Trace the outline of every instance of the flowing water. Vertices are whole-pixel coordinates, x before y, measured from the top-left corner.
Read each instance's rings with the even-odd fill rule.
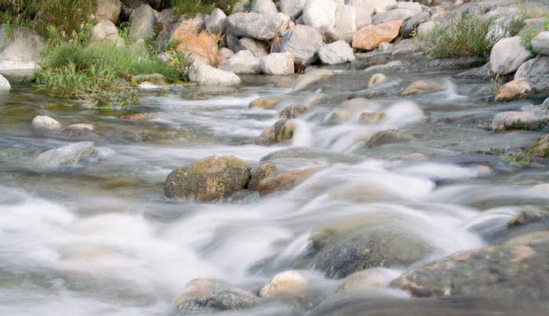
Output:
[[[549,200],[549,191],[533,187],[549,179],[546,169],[537,168],[521,169],[485,151],[526,146],[540,135],[533,132],[491,133],[490,122],[496,112],[524,107],[525,101],[489,106],[475,97],[490,87],[487,83],[453,81],[450,72],[401,75],[386,88],[394,93],[372,99],[368,106],[341,110],[340,103],[364,86],[369,77],[366,73],[339,71],[329,86],[308,92],[291,92],[291,78],[278,80],[247,78],[243,87],[211,89],[184,87],[167,95],[140,95],[141,106],[118,110],[87,109],[80,103],[54,100],[25,85],[17,85],[11,93],[0,95],[0,315],[171,315],[175,301],[189,280],[201,277],[218,277],[240,288],[257,291],[278,272],[292,268],[292,263],[307,252],[311,230],[325,225],[361,218],[376,229],[397,230],[434,250],[419,262],[434,260],[454,252],[481,247],[500,234],[523,203],[544,205]],[[234,155],[256,166],[262,157],[284,148],[294,148],[273,158],[282,171],[319,166],[326,168],[290,191],[264,197],[253,194],[242,199],[213,203],[177,202],[163,196],[163,182],[172,169],[211,155]],[[41,172],[32,165],[39,152],[69,143],[34,133],[30,124],[35,115],[49,115],[64,124],[91,123],[99,132],[95,154],[78,168]],[[319,105],[297,119],[298,129],[291,144],[266,147],[253,144],[260,132],[277,121],[275,115],[282,105],[273,110],[251,109],[247,105],[259,96],[289,94],[299,102],[323,96]],[[417,137],[415,142],[367,149],[363,145],[376,131],[396,129]],[[403,98],[397,92],[412,81],[427,77],[444,81],[444,90]],[[291,315],[292,309],[281,301],[230,314],[265,315]],[[386,117],[379,125],[359,125],[356,120],[362,111],[385,111]],[[327,294],[342,282],[313,269],[313,280]],[[403,307],[410,298],[403,292],[386,289],[376,294],[389,302],[378,306],[392,306],[390,300],[397,298]],[[134,112],[157,113],[153,119],[138,123],[119,118]],[[401,266],[380,273],[390,281],[410,266]]]

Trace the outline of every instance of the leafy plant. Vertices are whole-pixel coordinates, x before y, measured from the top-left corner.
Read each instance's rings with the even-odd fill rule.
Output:
[[[433,29],[429,34],[422,36],[416,36],[416,40],[420,42],[415,45],[428,56],[432,58],[448,58],[478,56],[487,56],[494,44],[495,38],[488,35],[491,20],[477,15],[466,15],[466,16],[451,20],[448,25],[436,24]]]

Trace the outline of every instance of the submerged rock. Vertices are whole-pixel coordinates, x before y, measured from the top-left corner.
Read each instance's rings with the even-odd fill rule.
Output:
[[[547,118],[538,116],[530,112],[524,112],[509,111],[497,113],[492,122],[492,128],[494,131],[517,130],[539,130],[543,128],[547,123]]]
[[[544,207],[525,205],[508,223],[509,227],[520,225],[522,225],[539,222],[543,220],[549,219],[549,209]]]
[[[95,146],[93,142],[81,142],[72,144],[55,149],[49,150],[42,153],[36,158],[36,165],[42,169],[52,169],[64,167],[77,167],[77,165],[89,157],[95,151]]]
[[[309,110],[309,107],[302,105],[290,105],[286,107],[283,110],[278,113],[278,117],[282,119],[291,119],[295,118]]]
[[[455,296],[476,298],[483,297],[493,298],[499,300],[519,297],[523,300],[532,301],[547,301],[549,297],[549,231],[531,233],[511,239],[503,244],[475,250],[460,252],[434,262],[422,265],[413,269],[392,282],[393,285],[408,291],[415,297],[444,297]]]
[[[266,298],[273,297],[289,297],[298,296],[302,295],[309,283],[308,277],[301,271],[292,270],[290,271],[285,271],[277,274],[271,279],[269,283],[260,290],[259,295]]]
[[[540,137],[529,147],[527,152],[531,155],[537,157],[545,158],[549,158],[549,135],[545,135]]]
[[[62,126],[58,121],[48,116],[37,116],[33,119],[32,123],[32,127],[36,130],[41,131],[54,131],[60,129]]]
[[[272,144],[289,142],[293,137],[296,127],[294,121],[292,120],[281,119],[272,126],[263,131],[260,135],[256,143],[259,145],[272,145]]]
[[[278,170],[275,163],[268,161],[260,164],[256,171],[254,172],[248,185],[248,189],[253,190],[257,190],[260,182],[267,178],[275,176],[277,174]]]
[[[274,193],[276,192],[288,190],[296,186],[322,169],[320,168],[310,168],[307,169],[292,171],[281,173],[275,176],[267,178],[261,181],[258,186],[258,190],[260,195],[262,196]]]
[[[442,88],[443,84],[441,82],[437,81],[428,81],[420,80],[414,82],[405,88],[405,90],[401,93],[403,96],[428,92],[431,92]]]
[[[252,101],[249,106],[251,108],[256,108],[268,110],[268,109],[272,109],[285,100],[284,98],[277,96],[268,96],[264,97],[261,97]]]
[[[374,124],[380,122],[387,115],[383,112],[364,112],[360,114],[358,122],[361,124],[366,124],[364,125],[370,124]]]
[[[215,291],[208,295],[195,297],[184,300],[178,304],[177,309],[180,315],[200,315],[233,310],[238,310],[253,307],[256,303],[257,299],[251,292],[236,288],[227,288]]]
[[[92,140],[98,137],[98,135],[95,130],[94,126],[90,124],[72,124],[58,131],[55,135],[56,138],[67,140]]]
[[[299,77],[294,87],[295,92],[296,91],[303,90],[310,86],[314,83],[319,81],[325,79],[332,77],[334,74],[334,72],[330,70],[324,69],[318,69],[320,70],[315,70],[307,73],[300,76]]]
[[[232,194],[246,187],[251,177],[250,168],[245,161],[233,156],[211,156],[198,161],[183,167],[176,169],[169,174],[164,185],[164,193],[167,197],[172,198],[200,201],[211,201],[229,197]]]
[[[378,147],[389,144],[402,143],[408,143],[415,139],[413,137],[404,133],[398,131],[392,130],[384,130],[386,131],[381,131],[373,135],[370,139],[366,144],[366,148],[373,148]]]
[[[384,83],[387,81],[387,77],[383,74],[382,73],[378,73],[373,75],[372,76],[368,82],[368,88],[372,88],[376,86]]]

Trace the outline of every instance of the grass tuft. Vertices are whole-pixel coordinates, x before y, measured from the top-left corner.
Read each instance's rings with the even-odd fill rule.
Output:
[[[220,60],[218,44],[220,37],[216,35],[213,35],[206,31],[198,32],[198,26],[195,20],[185,20],[180,27],[175,30],[174,37],[177,43],[176,49],[180,52],[194,55],[193,57],[205,60],[209,65],[217,66]]]

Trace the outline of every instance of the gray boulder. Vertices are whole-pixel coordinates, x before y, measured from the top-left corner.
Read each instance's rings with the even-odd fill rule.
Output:
[[[515,80],[522,78],[526,78],[527,77],[529,72],[530,72],[530,68],[534,62],[538,59],[530,59],[521,65],[517,70],[514,77]]]
[[[338,41],[333,43],[326,45],[321,48],[318,53],[320,59],[323,64],[327,64],[331,65],[347,63],[348,62],[352,62],[355,58],[353,50],[347,42],[343,41]]]
[[[529,112],[522,112],[509,111],[497,113],[492,122],[492,128],[494,131],[517,130],[539,130],[543,128],[547,123],[547,118],[538,116],[533,113]]]
[[[501,39],[496,43],[492,49],[490,57],[490,64],[493,72],[502,75],[506,75],[515,72],[519,67],[522,64],[529,59],[533,57],[532,53],[525,48],[521,43],[521,39],[518,35],[514,37]]]
[[[290,75],[294,73],[294,59],[291,53],[274,53],[269,55],[265,56],[260,59],[260,67],[262,71],[266,74],[273,75]]]
[[[72,144],[55,149],[49,150],[42,153],[36,158],[36,165],[41,169],[54,169],[64,167],[75,167],[91,155],[94,151],[95,147],[93,142],[81,142]]]
[[[238,50],[247,50],[251,51],[254,56],[259,58],[265,56],[269,54],[268,47],[266,43],[261,41],[255,40],[251,38],[244,37],[239,40],[238,45]]]
[[[366,148],[374,148],[389,144],[404,143],[408,143],[414,140],[412,136],[398,131],[392,130],[384,130],[386,131],[381,131],[375,134],[370,138],[366,144]]]
[[[323,39],[321,34],[314,28],[304,25],[297,25],[285,34],[280,48],[281,52],[287,52],[291,53],[296,61],[304,65],[308,65],[316,61],[316,53],[323,45]]]
[[[41,116],[41,115],[35,117],[32,122],[32,126],[35,130],[40,131],[52,131],[59,130],[62,126],[58,121],[48,116]]]
[[[252,307],[256,304],[257,298],[250,292],[236,288],[225,288],[213,292],[208,295],[189,298],[179,303],[177,307],[179,315],[201,315],[233,310],[238,310]]]
[[[230,57],[227,63],[221,65],[219,69],[232,72],[238,75],[243,74],[248,74],[252,75],[261,73],[262,71],[259,58],[255,57],[250,51],[246,50],[242,50]]]
[[[252,4],[251,11],[252,12],[262,14],[266,14],[275,15],[279,12],[278,11],[275,4],[270,0],[254,0]]]
[[[228,30],[233,34],[240,37],[248,37],[260,40],[268,41],[274,38],[282,29],[287,21],[285,21],[280,15],[272,15],[253,13],[236,13],[229,16],[226,23]]]
[[[92,45],[114,45],[118,47],[124,46],[124,40],[118,35],[118,31],[115,25],[109,20],[103,20],[93,27],[91,32],[90,43]]]
[[[251,176],[250,169],[246,162],[233,156],[211,156],[198,161],[183,167],[176,169],[169,174],[164,185],[164,193],[167,197],[181,199],[199,201],[209,201],[223,199],[242,189],[246,188]]]
[[[384,13],[375,15],[372,20],[372,23],[375,25],[384,23],[392,21],[404,21],[413,16],[414,13],[410,10],[406,9],[395,9]]]
[[[26,71],[30,75],[32,75],[34,71],[40,69],[39,63],[41,62],[41,51],[45,46],[45,42],[43,38],[33,33],[31,30],[23,28],[15,28],[12,34],[8,34],[6,27],[0,24],[0,72],[5,73],[9,73],[15,75],[20,75],[20,73]]]
[[[237,75],[232,72],[219,69],[212,67],[208,65],[200,63],[192,66],[189,75],[189,79],[194,82],[200,85],[237,85],[241,83],[240,79]]]
[[[372,24],[372,16],[374,12],[374,8],[372,4],[371,4],[366,0],[346,0],[346,4],[351,6],[354,8],[355,12],[356,26],[358,30],[364,27]]]
[[[549,32],[545,31],[541,32],[532,39],[531,43],[533,48],[540,54],[545,55],[549,55]]]
[[[356,20],[356,14],[355,10],[352,6],[346,5],[338,5],[336,11],[336,19],[333,28],[329,29],[328,36],[336,40],[343,40],[349,43],[351,42],[353,35],[357,31]]]
[[[401,34],[403,38],[411,38],[417,30],[418,26],[421,24],[429,21],[430,17],[429,13],[425,13],[421,12],[417,14],[416,14],[408,19],[404,22],[401,28]]]
[[[220,35],[220,34],[224,33],[225,29],[225,22],[227,17],[223,11],[217,8],[211,12],[206,22],[206,30],[212,34]]]
[[[302,19],[304,24],[309,26],[315,29],[324,34],[330,30],[334,25],[336,21],[336,2],[333,0],[308,0],[304,9]]]
[[[281,12],[288,15],[289,16],[293,19],[295,19],[302,15],[304,9],[307,2],[307,0],[280,0],[279,3]]]
[[[526,78],[534,93],[538,96],[545,96],[549,95],[549,57],[537,57],[532,63],[529,67],[529,70]]]
[[[113,23],[117,23],[122,7],[122,3],[118,0],[97,0],[97,7],[96,16],[99,21],[104,20],[108,20]]]
[[[130,28],[129,35],[131,40],[136,41],[141,39],[143,40],[147,40],[155,37],[155,25],[157,17],[157,12],[150,6],[144,3],[134,10],[130,18]]]

